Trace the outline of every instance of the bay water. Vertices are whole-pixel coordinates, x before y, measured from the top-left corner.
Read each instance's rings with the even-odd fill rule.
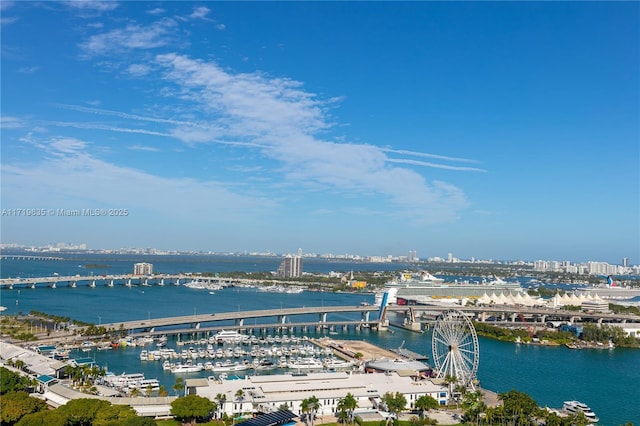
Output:
[[[565,400],[575,399],[587,403],[601,419],[600,425],[617,426],[630,421],[640,425],[640,350],[619,348],[571,350],[564,347],[518,345],[481,338],[478,377],[482,387],[497,392],[505,392],[514,389],[530,394],[539,405],[560,408]],[[6,307],[4,315],[33,310],[98,324],[122,321],[184,315],[197,315],[246,310],[311,306],[352,306],[375,301],[372,293],[304,292],[296,294],[262,292],[252,288],[231,287],[212,292],[171,285],[160,286],[106,287],[103,282],[92,289],[84,283],[73,289],[63,284],[54,289],[45,287],[4,289],[0,290],[0,305]],[[118,274],[131,272],[135,262],[146,261],[154,264],[155,271],[165,273],[189,272],[272,271],[277,269],[280,258],[213,256],[187,256],[73,255],[61,261],[3,260],[0,277],[30,277],[60,275]],[[143,372],[147,378],[157,378],[171,392],[177,376],[162,370],[161,361],[139,361],[140,347],[127,347],[115,350],[86,352],[72,351],[72,357],[92,357],[100,365],[117,374]],[[366,329],[332,332],[307,332],[308,337],[326,336],[337,339],[364,340],[388,349],[403,346],[432,358],[430,333],[419,334],[392,327],[388,332],[377,332]],[[338,261],[331,262],[315,260],[305,262],[305,270],[319,272],[361,270],[395,270],[403,267],[396,264],[373,264]],[[183,377],[205,377],[212,374],[204,371]],[[166,346],[182,350],[171,338]]]

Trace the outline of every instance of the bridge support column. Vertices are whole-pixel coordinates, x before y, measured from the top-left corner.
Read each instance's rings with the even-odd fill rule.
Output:
[[[486,311],[485,313],[484,311],[480,313],[480,322],[486,322],[486,318],[487,316]]]
[[[244,318],[240,318],[242,319],[236,319],[235,321],[235,325],[238,326],[243,326],[244,324]]]
[[[515,323],[518,315],[517,313],[512,313],[510,317],[510,321],[513,323]]]
[[[96,286],[96,281],[94,280],[92,280],[92,284],[91,282],[90,287],[95,288]]]
[[[55,289],[56,287],[56,282],[52,282],[50,286],[50,287]]]
[[[112,278],[109,282],[108,286],[110,287],[114,287],[114,281]]]
[[[131,279],[128,279],[127,284],[126,282],[126,286],[131,287],[132,287],[132,283]]]
[[[164,280],[164,278],[162,278],[159,283],[160,286],[164,286],[165,285]]]
[[[77,286],[76,282],[72,282],[70,286],[70,287],[74,288],[78,287]]]

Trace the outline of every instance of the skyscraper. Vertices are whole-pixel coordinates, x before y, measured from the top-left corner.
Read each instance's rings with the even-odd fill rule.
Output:
[[[281,277],[285,277],[289,278],[294,277],[298,277],[302,276],[303,271],[301,250],[299,250],[298,255],[294,255],[288,254],[282,260],[277,271],[277,275]]]
[[[153,274],[153,264],[149,263],[137,263],[135,264],[134,265],[134,275],[149,275]]]

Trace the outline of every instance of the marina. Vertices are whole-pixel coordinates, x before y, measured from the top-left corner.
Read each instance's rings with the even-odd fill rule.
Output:
[[[483,387],[500,393],[515,389],[528,393],[542,406],[561,408],[563,401],[574,400],[587,402],[605,425],[618,425],[640,417],[640,408],[635,405],[631,390],[640,379],[640,352],[633,349],[596,350],[588,349],[577,351],[562,347],[548,347],[536,345],[519,345],[480,338],[480,361],[478,377]],[[230,315],[245,310],[342,306],[359,306],[363,302],[373,305],[375,296],[371,293],[352,294],[348,293],[306,292],[295,294],[260,292],[256,288],[227,287],[209,296],[201,290],[171,285],[166,286],[67,287],[32,291],[28,289],[2,289],[3,300],[16,299],[20,304],[9,304],[3,315],[34,310],[72,318],[96,324],[113,324],[141,319],[201,315],[205,312]],[[179,339],[159,334],[152,343],[136,345],[124,345],[114,348],[109,345],[77,347],[69,351],[70,358],[89,358],[116,374],[140,372],[148,379],[157,379],[170,393],[177,377],[206,380],[210,376],[264,376],[286,370],[277,367],[280,358],[268,359],[275,364],[236,372],[215,372],[204,369],[206,362],[223,362],[228,358],[191,360],[203,363],[203,371],[177,374],[163,368],[164,361],[141,361],[141,350],[172,349],[178,353],[190,346],[198,346],[206,351],[208,343],[194,344],[202,339],[185,334]],[[322,340],[331,338],[351,351],[363,352],[360,342],[372,344],[388,351],[402,347],[427,358],[431,357],[431,332],[416,333],[393,327],[384,333],[365,328],[334,331],[311,328],[305,333],[293,333],[255,330],[254,339],[273,337],[280,337],[281,343],[284,336]],[[64,272],[58,262],[27,261],[37,270],[49,275],[56,271]],[[610,379],[593,386],[597,372],[605,369]],[[194,265],[187,263],[175,263],[174,270],[179,271]],[[269,270],[268,263],[250,266],[259,270]],[[227,266],[231,270],[239,270],[242,263]],[[200,266],[215,271],[218,265]],[[3,273],[17,274],[5,266]],[[70,267],[77,268],[77,262],[70,262]],[[353,265],[344,265],[345,270],[351,270]],[[329,264],[326,271],[331,270],[336,264]],[[235,343],[221,346],[234,348]],[[229,358],[235,362],[245,358]],[[396,313],[390,312],[395,323]],[[244,323],[252,326],[253,319]],[[372,356],[384,357],[381,352]],[[244,349],[252,350],[251,343]]]

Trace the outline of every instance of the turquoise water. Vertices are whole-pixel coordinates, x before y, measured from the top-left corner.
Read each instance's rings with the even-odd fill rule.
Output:
[[[601,424],[617,426],[629,421],[640,424],[640,350],[617,349],[613,350],[571,350],[561,347],[521,346],[480,338],[480,363],[478,376],[482,386],[493,391],[502,392],[515,389],[528,393],[541,405],[559,408],[564,400],[575,399],[588,403],[601,418]],[[0,304],[7,307],[7,314],[35,310],[95,323],[100,323],[178,315],[187,315],[284,307],[351,305],[374,301],[372,294],[341,294],[314,292],[305,292],[298,294],[283,294],[259,292],[255,289],[229,288],[210,294],[206,291],[173,286],[157,287],[86,287],[70,288],[62,286],[55,288],[0,290]],[[93,351],[88,354],[101,365],[116,373],[129,372],[144,372],[147,378],[157,378],[170,390],[175,382],[175,376],[162,371],[161,361],[139,361],[140,347],[105,351]],[[331,337],[343,339],[365,340],[386,348],[397,348],[404,342],[405,347],[431,357],[430,333],[419,334],[392,328],[392,332],[378,333],[367,330],[349,332]],[[83,263],[75,259],[63,262],[3,261],[2,276],[40,276],[54,273],[87,273],[74,271]],[[262,271],[277,269],[278,259],[261,262],[244,261],[236,263],[214,264],[193,260],[182,263],[177,258],[165,263],[163,269],[159,269],[160,262],[153,258],[156,269],[162,272],[188,271],[197,266],[203,271],[225,271],[240,270],[244,267]],[[130,258],[108,262],[113,266],[106,272],[94,270],[95,274],[129,272],[133,262]],[[319,261],[316,266],[319,271],[360,269],[361,264],[323,264]],[[207,377],[211,372],[201,372],[187,377]],[[168,346],[181,350],[174,341],[170,340]],[[84,358],[87,354],[79,352],[71,355]],[[265,268],[265,264],[274,264],[274,268]]]

